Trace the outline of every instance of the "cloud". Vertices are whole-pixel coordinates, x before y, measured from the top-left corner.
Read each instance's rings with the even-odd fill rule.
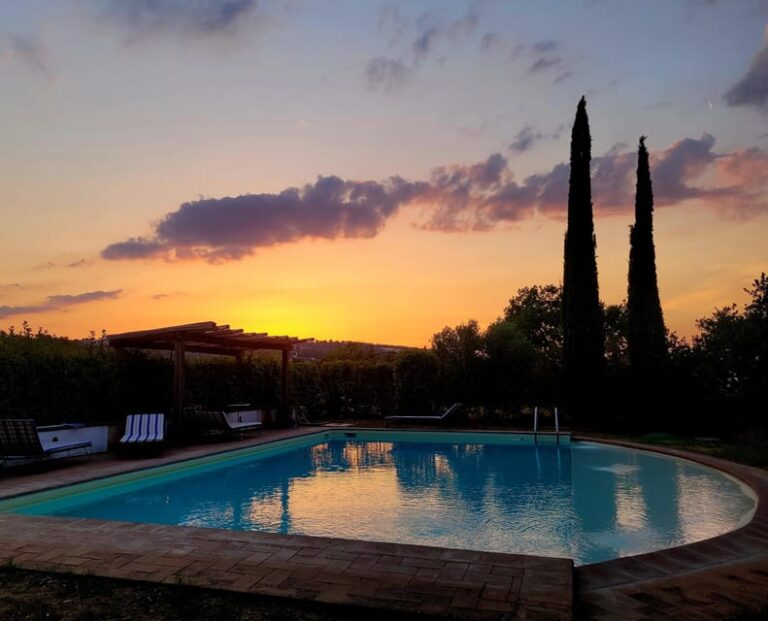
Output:
[[[5,317],[17,315],[42,313],[91,302],[118,298],[122,292],[122,289],[107,291],[95,291],[72,295],[65,294],[49,296],[45,302],[36,305],[16,306],[0,306],[0,317]]]
[[[161,300],[179,296],[185,295],[185,292],[175,291],[176,292],[158,293],[151,296],[152,300]]]
[[[552,52],[560,47],[560,45],[557,41],[550,39],[545,39],[532,43],[531,48],[534,53],[540,54],[544,54]]]
[[[316,182],[274,194],[253,194],[221,198],[206,198],[182,204],[155,224],[151,236],[134,238],[105,247],[101,256],[107,260],[160,259],[171,261],[201,259],[214,263],[242,259],[263,248],[310,239],[369,238],[378,235],[390,219],[407,207],[418,208],[417,227],[433,231],[483,231],[536,216],[562,218],[567,206],[569,164],[560,163],[543,173],[530,175],[518,182],[505,156],[496,153],[475,164],[458,164],[436,167],[425,181],[411,181],[395,175],[382,182],[345,180],[335,176],[319,177]],[[757,148],[723,153],[714,152],[715,139],[708,133],[698,138],[684,138],[650,155],[656,206],[675,206],[694,200],[722,216],[744,218],[768,212],[768,181],[763,173],[768,165],[768,151]],[[633,209],[636,153],[619,143],[604,154],[592,159],[592,189],[596,210],[601,214],[629,213]]]
[[[411,46],[415,62],[419,63],[432,53],[439,42],[445,39],[456,40],[468,37],[475,31],[479,21],[479,17],[470,6],[470,11],[462,17],[446,22],[439,20],[431,13],[423,13],[416,22],[420,31]]]
[[[519,131],[514,140],[509,147],[514,153],[523,153],[532,149],[535,143],[548,139],[558,139],[565,126],[561,125],[552,132],[548,133],[542,132],[527,124]]]
[[[367,65],[365,73],[368,87],[375,90],[379,89],[386,93],[390,93],[404,86],[410,79],[413,72],[411,68],[398,60],[382,57],[371,58]]]
[[[494,32],[487,32],[482,36],[480,44],[480,48],[482,52],[489,52],[502,46],[503,44],[503,37],[501,34]]]
[[[49,78],[53,77],[50,58],[48,53],[42,45],[30,38],[18,35],[11,35],[6,38],[5,42],[0,48],[0,61],[7,62],[16,62],[44,75]]]
[[[560,56],[557,56],[545,54],[538,57],[528,68],[528,72],[533,74],[544,72],[554,67],[558,67],[562,65],[564,61]]]
[[[159,33],[171,33],[201,37],[232,33],[244,22],[255,17],[263,21],[267,17],[258,11],[258,4],[256,0],[96,0],[99,12],[104,21],[125,31],[131,40],[142,38],[148,35]]]
[[[320,239],[374,237],[419,184],[411,184],[396,176],[383,183],[368,181],[346,181],[334,176],[321,177],[313,184],[308,184],[301,188],[289,188],[278,194],[253,194],[217,199],[208,198],[182,204],[178,210],[168,214],[157,224],[152,238],[134,238],[108,246],[102,253],[104,259],[131,259],[161,257],[173,260],[201,257],[211,262],[239,259],[253,253],[255,248],[294,242],[309,238]]]
[[[366,65],[365,72],[366,81],[369,88],[391,92],[399,88],[412,77],[415,69],[432,54],[442,41],[455,41],[469,37],[476,30],[479,20],[476,9],[477,5],[473,3],[465,15],[456,19],[446,21],[431,12],[422,13],[413,23],[410,19],[403,17],[396,6],[386,6],[379,10],[378,26],[379,30],[390,33],[390,47],[405,38],[408,32],[415,36],[411,41],[408,52],[402,54],[407,60],[398,60],[382,56],[371,58]],[[442,64],[446,59],[442,57],[438,60]]]
[[[486,32],[481,39],[480,48],[482,52],[490,52],[497,49],[508,47],[510,60],[517,61],[526,58],[529,64],[527,70],[528,74],[542,74],[551,70],[558,71],[553,83],[557,84],[572,76],[572,71],[568,67],[569,63],[557,52],[562,49],[562,42],[552,39],[543,39],[528,43],[519,42],[511,46],[505,45],[503,36],[494,32]]]
[[[378,30],[390,32],[390,46],[395,45],[404,35],[409,25],[409,20],[401,15],[399,8],[395,5],[388,5],[380,8],[378,22]]]
[[[754,57],[747,72],[724,96],[728,106],[753,106],[762,111],[768,113],[768,26],[766,26],[762,47]]]

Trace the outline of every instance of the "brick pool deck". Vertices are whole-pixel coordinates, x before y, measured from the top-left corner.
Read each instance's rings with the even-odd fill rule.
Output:
[[[648,450],[694,461],[726,472],[748,484],[758,497],[758,506],[751,522],[745,526],[729,533],[703,541],[659,551],[575,568],[577,617],[605,621],[633,621],[657,619],[706,620],[724,619],[742,612],[768,606],[768,472],[700,454],[621,441],[595,439],[595,441]]]
[[[470,619],[586,619],[634,621],[644,619],[720,619],[744,610],[768,604],[768,472],[697,454],[630,443],[597,440],[682,457],[721,469],[746,482],[760,498],[753,520],[743,528],[709,540],[657,552],[574,568],[571,560],[340,539],[81,519],[0,514],[0,559],[26,569],[78,572],[101,576],[158,582],[191,584],[211,588]],[[41,472],[17,474],[6,472],[0,479],[0,498],[326,430],[324,428],[266,431],[259,437],[172,449],[165,456],[131,460],[97,456],[94,461],[57,464]]]
[[[69,518],[0,514],[0,560],[27,569],[76,572],[108,577],[175,584],[180,583],[234,591],[468,619],[572,619],[573,567],[572,560],[341,539]],[[265,432],[257,438],[170,450],[166,456],[140,460],[97,459],[93,462],[51,466],[46,472],[14,476],[7,473],[0,481],[0,498],[201,456],[325,430],[304,429]]]

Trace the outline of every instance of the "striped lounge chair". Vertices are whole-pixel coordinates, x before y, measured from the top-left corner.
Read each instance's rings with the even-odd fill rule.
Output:
[[[125,432],[119,443],[124,446],[157,446],[164,447],[165,441],[165,415],[162,413],[142,413],[138,414],[129,415],[126,420]]]

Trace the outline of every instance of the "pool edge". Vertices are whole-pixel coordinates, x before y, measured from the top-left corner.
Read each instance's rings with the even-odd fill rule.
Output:
[[[582,613],[592,619],[688,618],[707,618],[718,619],[753,608],[759,603],[758,592],[768,592],[768,472],[761,469],[698,453],[622,440],[617,440],[574,434],[573,440],[594,442],[641,450],[688,460],[718,470],[735,478],[749,487],[757,498],[757,505],[751,520],[743,526],[712,538],[648,553],[579,566],[574,568],[576,595]],[[702,617],[703,608],[710,610]]]

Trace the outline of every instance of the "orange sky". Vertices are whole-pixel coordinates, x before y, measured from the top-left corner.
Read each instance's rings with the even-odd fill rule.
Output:
[[[571,124],[579,96],[586,94],[593,139],[593,191],[601,297],[610,304],[625,298],[635,152],[638,136],[647,133],[657,205],[655,225],[660,290],[667,326],[686,337],[717,307],[747,300],[743,289],[768,268],[768,154],[764,100],[752,96],[768,53],[763,32],[768,15],[755,2],[670,5],[659,0],[621,8],[610,3],[566,4],[550,0],[513,3],[422,0],[379,5],[342,0],[330,6],[272,0],[239,3],[234,14],[222,3],[135,2],[78,4],[44,1],[0,6],[0,78],[5,86],[0,112],[0,327],[26,321],[60,335],[84,338],[89,330],[115,332],[206,320],[273,334],[422,346],[442,327],[476,319],[484,326],[498,317],[519,287],[561,282],[566,188],[562,184]],[[168,260],[193,251],[225,260]],[[144,258],[129,260],[124,251],[138,238]],[[330,180],[344,185],[337,195],[322,184]]]

